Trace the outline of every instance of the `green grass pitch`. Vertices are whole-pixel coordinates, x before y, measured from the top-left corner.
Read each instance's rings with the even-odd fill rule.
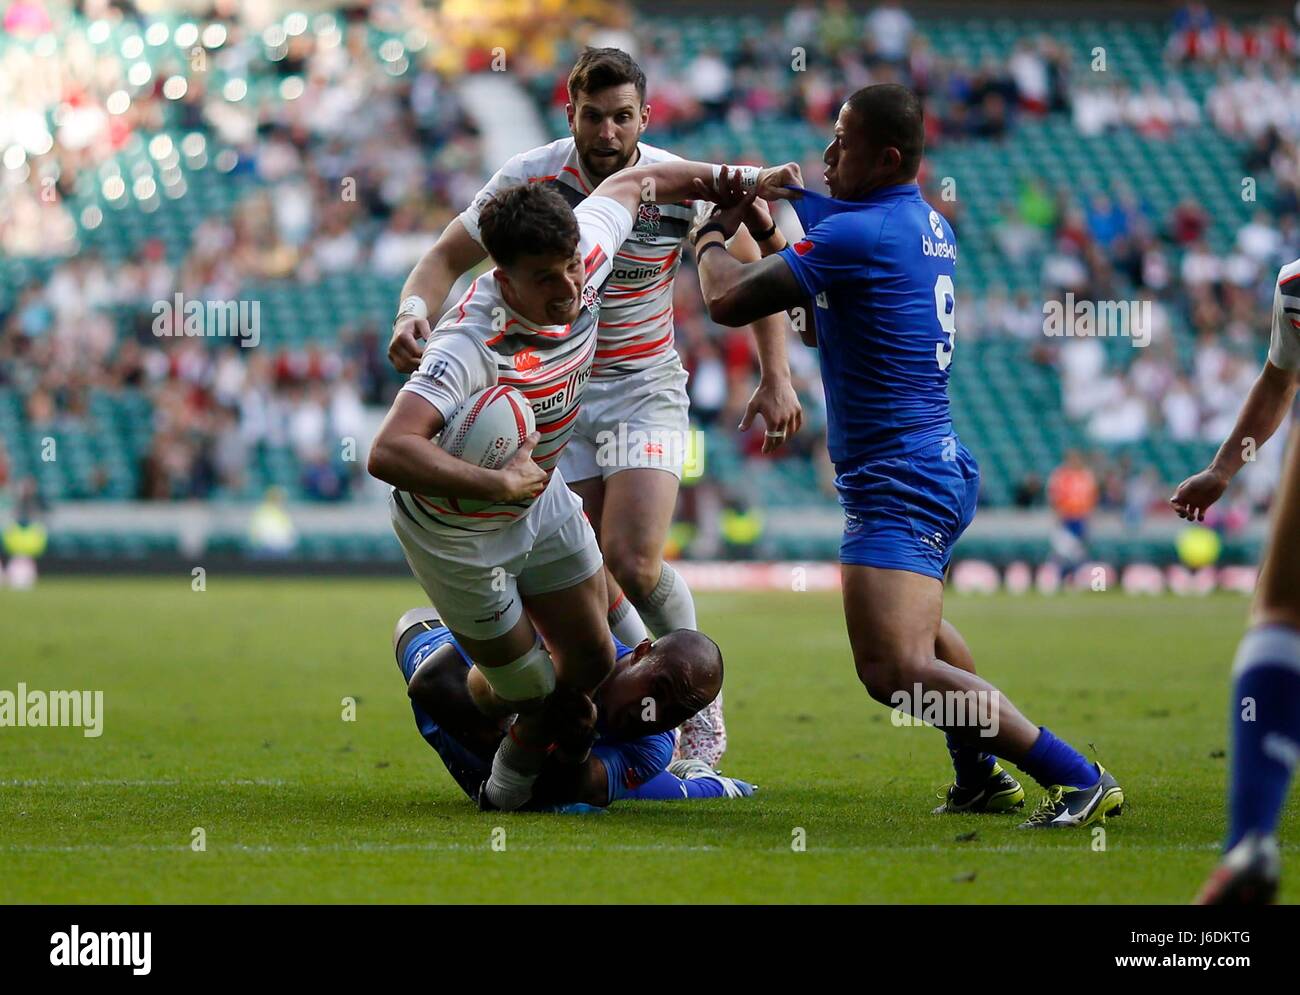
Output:
[[[762,786],[752,800],[623,804],[598,817],[479,814],[457,789],[415,730],[388,642],[395,617],[422,598],[410,581],[208,579],[201,593],[183,576],[172,579],[47,579],[33,592],[0,591],[0,689],[103,689],[105,717],[101,738],[67,728],[0,728],[0,901],[11,902],[1112,902],[1186,903],[1214,863],[1223,825],[1228,670],[1248,607],[1243,597],[1128,598],[1112,593],[1043,597],[949,597],[948,614],[969,639],[982,670],[1034,718],[1089,751],[1119,775],[1128,795],[1127,811],[1097,838],[1090,831],[1020,834],[1012,818],[930,816],[950,769],[940,734],[929,728],[897,728],[854,679],[837,595],[812,593],[700,595],[700,622],[724,649],[730,749],[723,768]],[[1284,842],[1298,830],[1294,799],[1281,827]],[[345,697],[356,699],[355,721],[343,721]],[[205,834],[206,850],[191,847],[196,827]],[[1282,897],[1295,900],[1296,867]]]

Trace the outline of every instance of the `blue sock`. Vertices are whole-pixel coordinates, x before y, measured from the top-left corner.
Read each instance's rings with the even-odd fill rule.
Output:
[[[992,771],[995,761],[991,755],[980,751],[959,739],[951,733],[946,733],[947,748],[953,763],[956,783],[964,788],[977,786],[985,780]]]
[[[1232,849],[1247,833],[1274,834],[1300,749],[1300,633],[1285,626],[1265,626],[1250,630],[1241,642],[1234,664],[1234,689],[1231,705],[1232,749],[1228,804],[1229,820],[1225,849]]]
[[[710,778],[689,780],[680,778],[665,769],[638,787],[625,792],[623,798],[642,800],[679,800],[691,798],[701,798],[722,797],[726,794],[723,785],[718,781]]]
[[[1100,776],[1096,767],[1069,744],[1058,738],[1045,727],[1039,727],[1040,735],[1029,752],[1015,764],[1045,787],[1060,785],[1078,788],[1088,787],[1096,783]]]

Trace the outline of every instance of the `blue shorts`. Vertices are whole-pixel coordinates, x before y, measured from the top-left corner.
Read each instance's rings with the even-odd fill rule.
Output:
[[[928,444],[907,455],[837,464],[836,486],[846,519],[840,550],[840,563],[909,571],[943,580],[956,542],[974,517],[980,481],[978,465],[971,454],[954,436]]]

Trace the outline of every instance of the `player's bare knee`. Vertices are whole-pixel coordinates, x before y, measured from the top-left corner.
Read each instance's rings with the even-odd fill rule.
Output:
[[[859,664],[857,668],[858,678],[872,699],[886,705],[897,686],[897,672],[887,660],[882,659]]]
[[[658,583],[662,569],[662,558],[658,553],[643,550],[611,541],[604,551],[607,566],[614,578],[634,603],[649,596]]]
[[[858,664],[857,674],[868,693],[875,701],[892,706],[896,692],[910,689],[916,684],[925,683],[927,670],[932,662],[919,656],[912,657],[905,655],[882,655]]]

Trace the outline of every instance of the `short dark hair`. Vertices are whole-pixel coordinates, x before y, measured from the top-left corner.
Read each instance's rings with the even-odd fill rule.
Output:
[[[491,197],[480,211],[479,225],[482,244],[497,265],[509,267],[522,255],[535,255],[571,257],[577,248],[580,235],[577,221],[572,209],[559,192],[544,183],[536,182],[511,187]]]
[[[922,103],[916,94],[906,86],[891,83],[872,85],[859,89],[847,101],[851,110],[862,119],[871,140],[880,148],[897,147],[901,156],[900,171],[914,176],[919,170],[924,151],[924,120]]]
[[[668,666],[679,668],[686,678],[686,696],[689,700],[693,692],[704,696],[702,707],[713,700],[721,690],[723,679],[723,660],[721,651],[716,642],[698,630],[678,629],[666,633],[654,642],[655,666],[661,668]]]
[[[647,83],[645,73],[630,55],[618,48],[586,48],[572,67],[567,83],[570,100],[574,102],[579,91],[591,94],[616,86],[630,84],[635,85],[641,104],[645,103]]]

